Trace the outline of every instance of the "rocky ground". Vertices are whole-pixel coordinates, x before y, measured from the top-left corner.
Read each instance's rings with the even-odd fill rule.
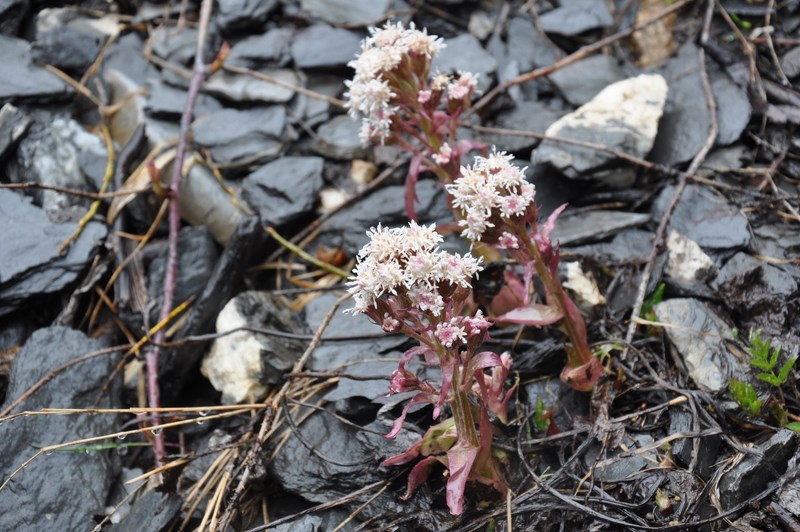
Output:
[[[800,420],[797,368],[778,385],[765,382],[751,362],[761,337],[780,347],[774,372],[800,353],[798,330],[800,126],[800,2],[699,2],[572,0],[555,1],[221,0],[214,4],[204,60],[209,63],[229,44],[224,64],[204,82],[195,106],[180,206],[179,259],[175,303],[189,306],[167,324],[159,377],[168,457],[159,487],[151,448],[155,435],[135,408],[146,406],[143,358],[160,318],[167,261],[167,194],[197,43],[199,2],[46,2],[7,0],[0,3],[0,222],[6,230],[0,245],[0,530],[512,530],[676,530],[681,529],[800,530],[799,436],[790,428]],[[584,310],[592,343],[608,355],[608,375],[592,394],[574,392],[559,381],[565,339],[552,330],[496,330],[491,350],[512,350],[519,388],[512,404],[515,420],[495,437],[512,493],[506,501],[469,489],[465,514],[453,518],[444,504],[444,481],[438,477],[403,501],[406,470],[377,464],[409,446],[430,423],[430,409],[419,410],[396,440],[384,439],[403,397],[386,397],[388,377],[408,343],[361,318],[341,314],[342,279],[371,226],[405,223],[403,182],[408,160],[396,149],[364,147],[340,100],[367,26],[389,20],[411,21],[446,40],[435,68],[479,73],[481,94],[491,96],[465,121],[461,135],[513,153],[528,170],[544,214],[568,201],[555,233],[562,246],[563,278]],[[416,211],[423,222],[452,222],[441,187],[428,175],[418,183]],[[761,407],[747,412],[733,400],[731,379],[749,384]],[[500,265],[478,280],[481,297],[492,298]],[[534,423],[537,403],[553,412],[549,426]],[[311,256],[300,257],[276,240],[283,235]],[[654,25],[627,31],[655,17]]]

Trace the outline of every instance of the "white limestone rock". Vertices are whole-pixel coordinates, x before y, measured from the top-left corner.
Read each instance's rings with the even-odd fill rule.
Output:
[[[677,281],[688,283],[693,283],[699,280],[705,280],[716,275],[717,269],[713,261],[696,242],[672,229],[668,236],[667,243],[668,259],[664,274]]]
[[[643,159],[651,149],[658,130],[658,123],[663,113],[668,91],[667,83],[661,75],[653,74],[633,77],[609,85],[587,103],[558,120],[547,129],[546,135],[603,145]],[[573,179],[605,181],[618,186],[631,185],[634,176],[632,171],[622,171],[613,169],[617,157],[608,152],[547,140],[532,152],[532,160],[537,163],[549,163],[566,176]]]
[[[203,359],[201,371],[218,391],[222,391],[222,401],[226,404],[233,404],[245,401],[255,401],[266,393],[267,385],[279,382],[284,372],[290,369],[303,352],[304,341],[249,331],[238,331],[216,339]],[[248,291],[240,294],[228,302],[217,317],[216,333],[224,333],[241,327],[268,329],[294,333],[307,333],[306,329],[302,326],[295,315],[279,304],[266,292]]]

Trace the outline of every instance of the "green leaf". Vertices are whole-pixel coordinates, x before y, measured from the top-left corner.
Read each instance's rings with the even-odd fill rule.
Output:
[[[797,432],[800,432],[800,422],[791,422],[784,427]]]
[[[750,385],[742,381],[735,379],[730,379],[729,384],[729,390],[733,398],[744,411],[752,416],[757,416],[761,413],[762,404],[754,388]]]

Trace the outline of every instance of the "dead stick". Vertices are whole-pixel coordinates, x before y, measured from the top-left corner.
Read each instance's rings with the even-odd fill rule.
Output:
[[[705,144],[692,160],[686,172],[681,174],[675,191],[671,200],[663,214],[655,235],[653,245],[646,262],[638,288],[636,300],[631,314],[632,318],[638,318],[641,311],[655,260],[664,242],[664,235],[672,214],[679,201],[686,186],[688,175],[694,174],[713,146],[718,134],[717,105],[711,86],[706,68],[705,51],[704,47],[709,37],[709,30],[714,9],[714,0],[709,0],[709,5],[706,11],[699,53],[699,64],[701,81],[705,92],[710,118],[710,126]],[[624,361],[638,326],[636,319],[631,319],[627,330],[625,342],[626,346],[621,357]]]
[[[194,108],[200,87],[208,72],[208,68],[204,61],[203,55],[213,1],[203,0],[201,5],[193,74],[188,90],[186,102],[181,119],[179,136],[173,168],[170,192],[168,249],[163,288],[163,298],[159,321],[167,319],[172,309],[176,281],[178,270],[178,238],[181,220],[179,203],[182,179],[183,165]],[[146,372],[148,403],[151,408],[160,408],[159,375],[159,346],[164,340],[165,331],[161,330],[155,335],[153,347],[146,351]],[[161,467],[166,454],[163,433],[157,433],[154,439],[154,450],[156,467]]]
[[[557,61],[552,65],[536,69],[506,81],[497,86],[483,97],[470,109],[469,113],[477,112],[491,102],[496,96],[512,87],[550,74],[558,70],[590,55],[609,45],[625,38],[640,30],[653,24],[668,15],[681,9],[693,0],[682,0],[662,10],[652,18],[588,45],[584,46],[573,53]]]

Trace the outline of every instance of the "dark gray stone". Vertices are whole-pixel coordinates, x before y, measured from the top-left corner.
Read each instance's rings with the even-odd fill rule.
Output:
[[[569,247],[569,254],[585,257],[591,257],[603,264],[614,263],[636,263],[644,261],[651,251],[654,234],[648,231],[633,229],[624,231],[618,234],[609,242],[573,247]]]
[[[408,223],[404,200],[405,186],[388,186],[379,189],[351,206],[343,209],[329,219],[323,228],[318,242],[323,245],[340,247],[350,256],[354,256],[369,240],[365,231],[379,222],[384,226],[404,225]],[[420,223],[429,223],[442,220],[452,220],[452,213],[446,206],[443,190],[437,182],[425,179],[417,182],[416,193],[417,201],[415,208]]]
[[[14,159],[10,159],[6,171],[11,182],[34,182],[52,186],[81,190],[88,190],[92,188],[81,168],[79,157],[79,152],[92,153],[105,160],[103,143],[98,137],[87,132],[73,119],[44,115],[36,118],[25,136],[19,142]],[[52,190],[34,190],[32,194],[37,204],[42,206],[50,218],[56,221],[79,220],[83,215],[90,202],[85,198]]]
[[[608,55],[598,54],[572,64],[558,70],[549,76],[550,80],[569,103],[575,106],[579,106],[588,102],[607,86],[628,77],[618,61]]]
[[[178,275],[173,299],[175,307],[188,299],[198,297],[210,279],[213,269],[218,257],[216,245],[210,231],[204,227],[185,226],[180,231],[178,241]],[[163,285],[168,251],[164,249],[157,257],[152,260],[148,268],[147,285],[150,300],[156,302],[151,308],[149,324],[157,323],[159,314],[162,304]]]
[[[290,50],[290,43],[295,32],[294,28],[280,27],[269,30],[264,34],[250,36],[236,43],[232,48],[227,59],[226,64],[241,66],[248,68],[259,68],[263,66],[286,66],[291,59]]]
[[[220,0],[217,2],[218,8],[216,15],[216,22],[221,31],[228,33],[261,25],[266,22],[269,14],[278,4],[278,0]]]
[[[606,3],[602,0],[561,0],[561,6],[540,16],[540,23],[543,31],[547,33],[553,33],[570,36],[577,35],[589,30],[606,27],[613,23],[613,18]]]
[[[316,411],[298,428],[307,444],[332,461],[327,460],[312,452],[293,435],[281,448],[274,460],[269,465],[270,476],[285,489],[310,501],[321,503],[357,490],[365,484],[379,479],[377,465],[381,458],[387,458],[396,452],[401,452],[403,443],[409,443],[410,436],[402,433],[396,440],[388,440],[381,435],[359,430],[344,424],[327,413]],[[383,432],[384,428],[373,424],[368,427]]]
[[[587,451],[584,461],[587,465],[594,468],[595,477],[602,482],[618,482],[628,480],[650,464],[659,460],[655,450],[651,450],[644,452],[635,452],[635,450],[653,443],[655,439],[649,434],[639,434],[623,433],[621,440],[629,450],[626,452],[619,448],[605,456],[601,456],[602,448],[598,445]]]
[[[553,240],[558,242],[562,245],[575,245],[604,239],[622,230],[644,224],[652,218],[647,214],[614,211],[596,210],[572,216],[564,215],[557,221],[553,235]]]
[[[514,17],[509,20],[507,31],[508,57],[517,62],[520,71],[525,72],[536,68],[553,65],[558,58],[559,52],[548,39],[539,33],[530,19],[519,17]]]
[[[697,471],[701,477],[708,479],[717,460],[717,453],[721,440],[718,435],[702,437],[698,448]],[[670,421],[667,434],[675,434],[681,432],[694,432],[693,417],[691,413],[685,410],[677,409],[670,409]],[[694,438],[681,438],[673,441],[672,446],[672,456],[681,467],[689,467],[694,453]]]
[[[768,484],[779,479],[782,474],[787,470],[788,463],[797,450],[798,444],[798,434],[788,429],[781,429],[768,440],[754,449],[758,454],[747,456],[722,477],[719,484],[720,501],[724,511],[748,499],[766,488]]]
[[[0,530],[89,530],[95,525],[94,516],[104,513],[108,491],[119,467],[119,460],[115,450],[84,452],[57,451],[37,457],[6,486],[0,498]],[[114,432],[119,428],[117,415],[27,416],[4,422],[0,427],[0,475],[4,480],[19,466],[36,453],[36,448]],[[88,339],[82,332],[62,327],[52,327],[35,332],[17,355],[13,364],[6,404],[4,408],[52,370],[74,359],[105,347],[100,341]],[[121,404],[114,388],[95,405],[95,401],[120,357],[119,353],[93,358],[75,365],[60,373],[15,410],[39,410],[45,408],[120,408]]]
[[[78,240],[72,244],[65,255],[59,255],[57,251],[62,242],[76,230],[76,224],[53,224],[42,209],[31,204],[30,199],[9,190],[0,190],[0,223],[6,233],[0,244],[0,316],[19,307],[33,297],[60,292],[76,281],[95,255],[98,243],[105,238],[107,230],[104,224],[93,222],[87,224]]]
[[[224,109],[198,118],[193,125],[194,141],[210,149],[213,158],[217,163],[228,164],[243,160],[249,161],[272,156],[278,153],[282,145],[281,140],[286,122],[286,110],[281,106],[252,108],[247,110]]]
[[[339,529],[340,525],[349,519],[350,512],[334,509],[332,510],[316,512],[304,515],[296,519],[280,524],[270,529],[276,532],[319,532],[336,529],[345,532],[350,532],[357,529],[358,523],[353,519]]]
[[[688,161],[694,157],[706,142],[710,125],[710,116],[700,75],[700,67],[697,47],[692,43],[688,43],[680,48],[677,55],[668,62],[661,71],[668,83],[669,91],[665,110],[651,155],[653,161],[670,166]],[[709,74],[718,109],[719,129],[717,144],[728,144],[738,139],[749,120],[751,112],[749,100],[744,92],[739,88],[711,62],[709,66]]]
[[[145,79],[157,79],[159,73],[156,68],[147,61],[144,56],[144,49],[145,43],[135,31],[124,35],[117,39],[110,47],[103,62],[103,69],[105,73],[114,70],[123,74],[129,80],[136,80],[135,84],[142,84]]]
[[[781,67],[785,75],[790,78],[793,78],[800,75],[800,47],[795,47],[785,54],[783,56],[780,61]]]
[[[539,379],[524,385],[525,393],[529,411],[536,408],[537,400],[541,399],[545,410],[556,408],[552,418],[559,430],[564,431],[574,428],[577,420],[589,415],[589,403],[587,395],[574,390],[555,377],[546,379]]]
[[[242,196],[253,209],[259,213],[263,222],[272,226],[279,226],[310,213],[324,184],[322,176],[324,159],[317,157],[282,157],[260,168],[245,178],[242,183]]]
[[[490,84],[491,76],[497,68],[497,60],[485,50],[479,41],[469,33],[465,33],[444,41],[445,46],[432,61],[432,71],[438,69],[443,72],[450,73],[456,73],[462,71],[478,74],[479,87],[483,88]]]
[[[368,150],[362,143],[359,137],[359,133],[361,126],[359,122],[346,115],[339,115],[318,128],[311,147],[318,154],[335,159],[353,159],[366,157]]]
[[[527,131],[544,134],[548,127],[554,123],[561,114],[540,102],[519,102],[514,109],[498,114],[490,125],[494,127],[522,131]],[[487,134],[481,135],[481,139],[485,144],[496,146],[504,151],[515,152],[530,149],[539,143],[539,139],[515,135]]]
[[[183,113],[187,98],[187,91],[166,84],[159,80],[148,81],[148,93],[144,109],[154,117],[172,119],[180,117]],[[198,94],[194,110],[194,116],[199,116],[220,110],[223,106],[214,98],[205,94]]]
[[[149,34],[152,41],[152,50],[155,55],[170,62],[186,65],[191,64],[195,55],[197,39],[197,29],[187,26],[178,27],[165,25],[160,25]]]
[[[750,241],[750,234],[747,220],[736,207],[728,204],[726,200],[708,189],[695,185],[687,185],[671,217],[668,229],[677,231],[706,249],[725,249],[745,247]],[[664,210],[673,197],[675,190],[674,186],[669,186],[662,191],[653,206],[653,218],[660,219]]]
[[[689,375],[701,390],[718,392],[726,388],[731,375],[736,375],[738,371],[746,371],[745,367],[731,354],[727,350],[721,339],[731,340],[733,338],[731,328],[705,304],[695,299],[674,298],[657,304],[654,309],[658,321],[677,326],[665,328],[666,333],[681,355],[686,365]]]
[[[64,99],[74,94],[74,90],[59,78],[40,67],[33,64],[27,41],[0,35],[0,56],[3,60],[0,64],[0,103],[12,102],[47,101]]]
[[[330,24],[343,24],[362,25],[375,24],[384,16],[392,0],[301,0],[300,5],[302,9]]]
[[[204,86],[205,91],[225,99],[237,102],[288,102],[296,93],[290,88],[248,75],[242,75],[225,71],[218,71],[207,80]],[[296,86],[303,86],[300,78],[294,71],[286,69],[263,70],[262,73],[280,81]]]
[[[100,50],[100,43],[97,38],[65,27],[60,27],[37,35],[37,39],[33,44],[31,48],[33,59],[40,63],[48,64],[69,72],[83,73],[94,61]]]
[[[299,68],[331,68],[343,66],[355,58],[361,49],[360,45],[362,38],[360,34],[347,30],[333,27],[323,24],[317,24],[298,32],[293,39],[291,46],[291,53],[295,66]]]
[[[16,36],[18,32],[22,22],[27,15],[29,10],[30,4],[29,0],[0,0],[0,35]]]
[[[181,505],[181,498],[173,493],[163,493],[153,490],[149,490],[132,504],[130,512],[117,524],[110,527],[115,532],[136,532],[141,531],[144,524],[146,524],[147,530],[153,532],[166,532],[178,515]]]
[[[0,160],[1,162],[6,153],[27,131],[31,123],[31,119],[23,112],[8,102],[0,108]]]

